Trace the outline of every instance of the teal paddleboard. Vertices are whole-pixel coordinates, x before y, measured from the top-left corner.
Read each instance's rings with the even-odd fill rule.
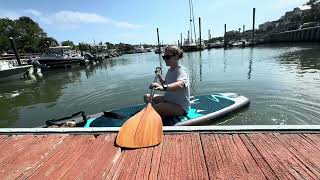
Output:
[[[226,115],[231,114],[249,105],[249,99],[243,96],[240,96],[234,93],[217,93],[215,94],[207,95],[193,96],[190,98],[191,106],[188,111],[187,115],[183,116],[168,118],[163,118],[163,124],[166,126],[179,126],[202,125],[217,120],[222,117]],[[131,117],[138,112],[142,110],[145,106],[145,104],[140,104],[133,106],[127,107],[114,110],[104,113],[100,113],[99,115],[89,116],[89,117],[84,127],[120,127]]]

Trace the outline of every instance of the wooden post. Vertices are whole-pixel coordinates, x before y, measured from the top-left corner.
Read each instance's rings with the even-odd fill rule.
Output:
[[[92,55],[94,55],[92,53],[92,49],[90,44],[89,46],[89,50]]]
[[[161,55],[160,43],[159,36],[159,31],[157,27],[157,34],[158,46],[158,50]]]
[[[11,44],[13,51],[14,49],[15,56],[18,62],[18,65],[22,65],[19,54],[17,50],[15,45],[14,40],[11,36],[9,39],[10,39]]]
[[[255,29],[255,8],[253,8],[253,21],[252,34],[252,45],[254,43],[255,37],[255,31],[254,33]]]
[[[245,36],[245,25],[243,25],[243,40]]]
[[[199,36],[200,40],[199,38],[200,44],[199,42],[200,46],[201,47],[202,47],[201,44],[201,18],[199,16]]]
[[[82,57],[83,55],[83,53],[81,43],[79,43],[79,47],[81,54]]]
[[[225,47],[227,43],[226,36],[226,24],[224,24],[224,45]]]

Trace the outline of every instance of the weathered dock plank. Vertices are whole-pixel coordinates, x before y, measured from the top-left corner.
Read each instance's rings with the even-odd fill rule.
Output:
[[[167,135],[164,137],[164,141],[162,149],[162,152],[158,176],[159,179],[208,179],[208,175],[206,171],[206,167],[205,163],[204,156],[199,136],[198,134],[192,133],[185,134]]]
[[[104,133],[95,136],[91,134],[81,135],[60,134],[42,135],[24,135],[0,136],[0,141],[2,145],[0,149],[0,179],[265,179],[320,179],[320,173],[320,133],[277,133],[273,132],[237,133],[212,133],[190,132],[176,133],[172,132],[164,135],[164,141],[158,146],[132,150],[119,148],[113,144],[117,133]]]
[[[85,135],[81,136],[81,135],[77,136],[73,135],[72,136],[68,136],[67,138],[64,142],[62,147],[36,171],[28,178],[33,179],[61,179],[70,168],[73,168],[73,164],[77,161],[84,151],[92,144],[94,140],[94,136]]]
[[[79,179],[99,179],[103,177],[105,173],[109,171],[114,162],[113,160],[120,148],[114,146],[115,134],[109,134],[107,135],[101,135],[97,137],[94,141],[85,151],[81,156],[76,162],[63,177],[62,179],[73,179],[75,176]]]
[[[61,144],[66,135],[54,135],[50,136],[39,136],[34,143],[32,143],[29,147],[25,148],[21,151],[19,153],[15,154],[15,158],[11,158],[8,162],[1,161],[3,162],[1,169],[0,176],[3,179],[24,179],[41,166],[41,164],[47,160]]]

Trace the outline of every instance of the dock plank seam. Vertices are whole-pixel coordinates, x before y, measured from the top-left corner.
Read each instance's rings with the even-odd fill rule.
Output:
[[[161,168],[159,168],[161,160],[162,153],[163,143],[163,141],[159,146],[154,148],[153,151],[151,159],[150,163],[151,162],[150,170],[148,178],[151,179],[153,179],[152,173],[153,175],[154,171],[152,171],[153,167],[156,168],[156,172],[155,173],[157,174],[155,174],[156,179],[158,179],[159,169]],[[160,150],[159,155],[160,156],[158,162],[159,163],[157,163],[157,159],[155,159],[156,157],[155,158],[155,153],[157,153],[157,148],[159,148],[159,152]],[[155,164],[153,164],[154,162],[158,164],[153,165]]]
[[[267,165],[268,170],[269,172],[270,170],[273,175],[277,175],[273,171],[269,164],[267,163],[265,159],[262,155],[250,140],[246,139],[249,141],[245,142],[244,139],[244,137],[240,137],[243,135],[239,135],[239,138],[240,140],[246,148],[247,148],[248,152],[254,161],[260,169],[262,173],[266,179],[270,179],[267,177],[269,177],[268,173],[264,171],[267,171],[264,167],[262,167],[261,163],[263,163]],[[261,158],[263,162],[258,161],[258,160],[254,154],[253,153],[253,152],[257,153],[260,158]],[[246,136],[244,133],[243,136]],[[247,136],[246,138],[248,138]],[[249,147],[250,145],[250,149]],[[249,143],[251,144],[248,144]]]
[[[300,166],[295,160],[290,152],[288,152],[287,148],[280,146],[279,143],[275,142],[275,135],[273,134],[265,134],[263,135],[258,135],[265,144],[268,144],[269,148],[273,150],[273,154],[278,160],[285,168],[293,177],[293,178],[300,179],[311,178],[310,174],[307,171],[306,173],[304,167]]]
[[[290,143],[288,144],[284,144],[279,137],[285,136],[279,134],[277,137],[277,133],[273,133],[275,134],[268,134],[270,140],[269,142],[273,144],[274,144],[275,148],[282,150],[281,149],[288,152],[285,153],[291,158],[286,159],[285,162],[296,171],[295,174],[299,174],[301,177],[306,178],[305,176],[311,176],[308,178],[316,178],[316,175],[310,170],[306,164],[300,161],[301,158],[298,156],[296,155],[300,154],[297,150],[294,154],[289,148],[290,147]],[[275,153],[281,156],[278,152]],[[288,160],[292,159],[291,160],[291,161]]]
[[[298,149],[295,146],[297,145],[293,145],[289,140],[287,136],[283,135],[280,137],[279,135],[278,139],[286,146],[289,146],[288,149],[298,160],[301,164],[302,164],[309,170],[317,177],[320,177],[319,166],[318,166],[312,162],[311,162],[309,158],[304,155],[305,153],[309,153]],[[308,149],[310,148],[310,145],[306,145],[306,144],[299,141],[296,142],[304,146]],[[312,152],[311,154],[307,154],[310,155],[314,155]],[[306,141],[306,143],[310,143],[308,142]],[[298,137],[300,137],[299,134]],[[311,147],[313,147],[312,145]],[[316,154],[315,156],[317,156]]]
[[[71,141],[76,137],[70,137],[71,144],[66,144],[65,147],[65,148],[69,150],[69,151],[66,152],[72,151],[67,147],[71,147],[72,150],[77,149],[73,146],[78,145],[79,145],[83,143],[83,141],[89,140],[88,139],[87,137],[83,137],[79,138],[75,141]],[[68,169],[64,172],[65,173],[60,175],[61,177],[59,178],[62,178],[69,170],[75,162],[79,159],[82,154],[84,152],[83,150],[83,148],[80,152],[80,155],[79,156],[75,158],[75,160],[71,162],[71,166],[69,163],[69,169]],[[59,152],[62,150],[60,149],[61,150],[54,154],[60,153],[60,158],[65,156],[66,153],[64,152]],[[32,175],[28,177],[28,179],[33,177],[33,176],[37,174],[34,174],[38,172],[40,168],[38,168],[37,171],[35,171]],[[47,166],[49,161],[50,163],[50,159],[51,159],[55,156],[53,156],[45,162],[45,163]],[[61,161],[59,165],[63,166],[65,163],[66,162],[62,162]],[[54,159],[53,162],[55,162]],[[88,145],[86,148],[87,149]],[[82,150],[83,151],[83,152],[81,152]],[[65,143],[67,142],[63,142]]]
[[[205,174],[207,175],[208,179],[210,179],[209,170],[208,169],[206,157],[203,146],[203,142],[202,138],[201,133],[198,133],[197,138],[200,143],[201,151],[203,155],[203,157],[205,164],[204,163],[205,167],[204,165],[206,172]]]
[[[38,163],[37,167],[32,167],[35,169],[31,169],[31,172],[28,172],[30,169],[24,171],[16,178],[19,179],[27,179],[34,173],[44,164],[45,164],[48,159],[49,159],[57,153],[61,147],[63,143],[63,142],[67,136],[64,136],[60,141],[53,145],[53,146],[49,151],[49,156],[46,156],[46,158],[44,158],[37,162]]]
[[[46,141],[48,141],[53,144],[53,145],[46,147],[43,149],[42,150],[44,144],[42,143],[48,143],[46,142],[41,142],[34,144],[28,148],[28,150],[22,154],[18,155],[18,156],[13,163],[17,165],[19,160],[23,162],[24,158],[28,159],[31,156],[35,156],[39,158],[35,159],[37,158],[34,159],[35,161],[30,160],[29,163],[32,163],[28,165],[29,167],[21,171],[17,177],[14,178],[18,179],[22,179],[24,177],[22,176],[27,176],[35,170],[37,166],[42,165],[40,164],[46,161],[46,159],[50,158],[53,153],[54,155],[55,150],[57,145],[60,145],[61,139],[63,140],[66,137],[60,136],[59,135],[60,140],[58,139],[60,141],[55,141],[53,138],[52,141],[49,139],[53,137],[48,137],[47,136]],[[37,149],[35,155],[34,152],[34,151],[30,153],[30,149],[31,151],[33,149]],[[43,137],[42,135],[40,140],[43,141],[44,135]],[[37,147],[41,145],[43,146],[41,147]],[[41,149],[38,152],[37,150]],[[57,142],[55,143],[54,144],[53,142]],[[14,168],[16,167],[11,167]]]
[[[52,158],[53,158],[54,155],[60,151],[63,146],[65,140],[69,137],[71,136],[69,135],[67,135],[63,140],[57,143],[54,147],[56,147],[57,144],[58,146],[58,148],[54,150],[50,156],[45,160],[44,160],[42,164],[39,164],[37,168],[33,170],[30,174],[29,174],[23,179],[30,179],[30,177],[40,169],[46,162]]]
[[[274,162],[272,160],[269,163],[268,161],[269,157],[264,155],[266,154],[262,152],[261,152],[260,148],[260,144],[256,143],[253,139],[248,136],[248,134],[244,134],[243,136],[240,136],[242,140],[242,141],[246,143],[247,149],[250,145],[255,149],[253,150],[250,148],[249,147],[251,155],[253,155],[254,152],[258,154],[260,154],[259,155],[272,173],[276,178],[277,179],[288,179],[285,175],[284,177],[275,170],[279,170],[273,168],[270,163]],[[265,169],[261,167],[261,163],[258,162],[256,158],[254,158],[259,165],[262,171],[267,178],[268,179],[269,179],[265,171],[264,171]]]
[[[137,173],[139,169],[140,164],[142,160],[141,160],[143,156],[144,151],[148,150],[145,148],[141,149],[138,149],[134,151],[138,151],[139,156],[140,155],[137,161],[136,169],[135,170],[134,175],[134,179],[139,179],[137,177]]]
[[[236,158],[234,159],[239,162],[240,162],[239,165],[243,167],[246,173],[245,176],[246,178],[248,175],[253,179],[265,179],[263,174],[258,166],[255,161],[252,160],[253,157],[249,154],[247,148],[242,144],[241,144],[242,146],[241,147],[239,143],[242,141],[236,141],[237,138],[239,138],[236,134],[232,134],[229,138],[229,145],[231,145],[231,147],[235,147],[232,151]],[[247,166],[247,163],[250,163],[250,165],[248,164]],[[250,157],[247,156],[250,155]],[[258,168],[258,172],[257,170]]]
[[[122,163],[125,160],[123,160],[125,155],[123,153],[123,149],[122,151],[120,147],[119,149],[120,153],[119,159],[118,157],[115,163],[114,163],[110,169],[110,170],[106,175],[106,179],[112,179],[112,177],[117,175],[119,171],[119,167]]]

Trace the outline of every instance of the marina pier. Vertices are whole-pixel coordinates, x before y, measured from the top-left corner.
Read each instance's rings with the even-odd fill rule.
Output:
[[[263,38],[261,42],[264,43],[284,42],[288,43],[297,42],[320,42],[320,26],[316,26],[318,27],[313,27],[295,30],[281,32],[279,33],[272,34]]]
[[[165,134],[163,143],[155,147],[130,150],[114,146],[114,140],[118,129],[114,128],[64,129],[1,129],[0,146],[5,148],[0,149],[2,163],[0,169],[0,176],[4,179],[72,179],[76,177],[80,179],[231,179],[320,179],[320,162],[318,157],[320,144],[320,126],[237,126],[227,127],[205,126],[201,127],[165,127]]]

